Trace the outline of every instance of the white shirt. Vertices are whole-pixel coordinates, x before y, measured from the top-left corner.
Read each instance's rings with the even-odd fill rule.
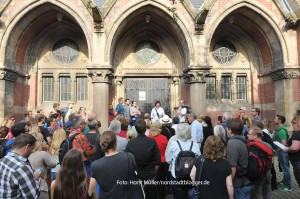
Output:
[[[180,121],[180,123],[182,123],[186,122],[185,116],[187,112],[187,108],[184,108],[180,107],[177,112],[179,115],[178,114]]]
[[[160,107],[158,109],[155,108],[157,107],[154,107],[151,112],[152,123],[153,123],[158,120],[159,120],[159,117],[158,116],[159,114],[159,116],[164,115],[165,115],[164,110],[164,109]],[[157,116],[157,114],[158,112],[158,114]],[[157,112],[156,111],[157,109]]]

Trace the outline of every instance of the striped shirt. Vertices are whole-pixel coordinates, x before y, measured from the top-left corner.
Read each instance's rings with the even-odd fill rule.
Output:
[[[0,169],[1,173],[0,178],[0,198],[8,198],[17,199],[21,198],[26,199],[33,199],[38,198],[39,191],[35,179],[34,181],[34,176],[33,171],[29,163],[28,159],[23,157],[16,153],[11,152],[0,161]]]

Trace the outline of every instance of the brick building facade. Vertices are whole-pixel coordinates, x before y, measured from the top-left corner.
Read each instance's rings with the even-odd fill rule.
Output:
[[[24,110],[34,110],[42,107],[47,114],[51,109],[53,102],[60,102],[62,107],[74,101],[77,108],[84,106],[88,111],[95,111],[106,128],[108,115],[107,110],[108,105],[120,96],[136,100],[143,112],[149,112],[155,100],[159,100],[171,116],[178,105],[179,99],[185,99],[195,113],[207,114],[215,117],[225,111],[231,111],[234,115],[240,106],[245,106],[250,111],[252,107],[262,108],[262,117],[273,119],[276,114],[284,114],[290,122],[293,115],[300,114],[300,82],[299,78],[300,48],[300,4],[295,0],[137,0],[0,0],[0,7],[0,85],[0,119],[14,112],[20,119]]]

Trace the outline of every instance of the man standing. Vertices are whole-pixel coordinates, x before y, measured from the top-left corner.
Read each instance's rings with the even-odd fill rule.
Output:
[[[177,111],[177,115],[179,116],[180,122],[181,123],[185,123],[186,121],[185,117],[188,112],[188,109],[186,105],[185,107],[185,101],[183,100],[182,99],[179,103],[179,107]]]
[[[284,177],[282,183],[283,181],[283,186],[279,188],[279,190],[284,191],[291,191],[291,180],[290,169],[289,164],[288,153],[283,152],[281,149],[278,149],[277,154],[278,154],[278,158],[281,168],[283,172]],[[274,123],[278,124],[278,128],[279,127],[276,131],[275,136],[275,140],[284,145],[285,146],[287,146],[288,136],[288,131],[284,124],[286,120],[286,118],[285,117],[281,115],[277,115],[275,119],[274,118]]]
[[[126,119],[130,119],[130,100],[129,99],[125,99],[124,112],[124,116]]]
[[[262,119],[260,115],[260,111],[261,112],[259,108],[253,108],[251,112],[251,114],[253,118],[253,120],[262,121]]]
[[[203,140],[203,129],[202,124],[198,122],[197,117],[195,114],[191,113],[190,113],[188,117],[188,121],[191,126],[192,138],[194,138],[197,142],[199,146],[200,148],[201,146],[201,144]]]
[[[123,106],[124,101],[123,97],[120,97],[118,100],[119,103],[116,107],[116,111],[118,115],[124,115],[124,104]]]
[[[68,107],[66,107],[65,114],[63,114],[64,123],[68,122],[69,120],[69,116],[74,113],[76,113],[75,109],[74,111],[73,109],[74,103],[72,102],[68,104]]]
[[[236,118],[228,121],[227,126],[227,134],[229,138],[227,145],[227,159],[231,167],[234,190],[234,199],[250,199],[252,188],[253,190],[253,185],[251,185],[251,182],[246,176],[248,164],[248,152],[246,144],[246,140],[242,133],[243,128],[243,124],[241,120]]]
[[[1,174],[0,177],[0,198],[26,198],[31,199],[38,198],[39,193],[34,174],[32,169],[29,163],[28,158],[32,151],[35,146],[36,140],[32,135],[28,134],[22,134],[15,139],[14,144],[12,148],[12,152],[10,153],[2,159],[1,158],[0,165]]]
[[[155,107],[152,108],[151,113],[151,117],[152,123],[153,123],[161,118],[165,115],[164,109],[161,106],[161,105],[160,101],[156,101],[155,103]]]
[[[238,115],[235,117],[242,120],[244,118],[248,118],[248,115],[246,113],[246,107],[240,107],[239,110]]]

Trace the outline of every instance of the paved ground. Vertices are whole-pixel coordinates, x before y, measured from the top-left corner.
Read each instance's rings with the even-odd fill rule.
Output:
[[[300,188],[299,188],[297,183],[294,177],[293,171],[292,169],[292,165],[290,165],[291,169],[292,185],[292,191],[290,192],[285,192],[277,190],[274,190],[272,193],[272,199],[300,199]],[[274,160],[275,165],[277,180],[278,181],[282,180],[283,178],[283,173],[281,172],[279,172],[278,165],[278,161],[276,156]],[[168,195],[165,199],[173,199],[172,195]]]

